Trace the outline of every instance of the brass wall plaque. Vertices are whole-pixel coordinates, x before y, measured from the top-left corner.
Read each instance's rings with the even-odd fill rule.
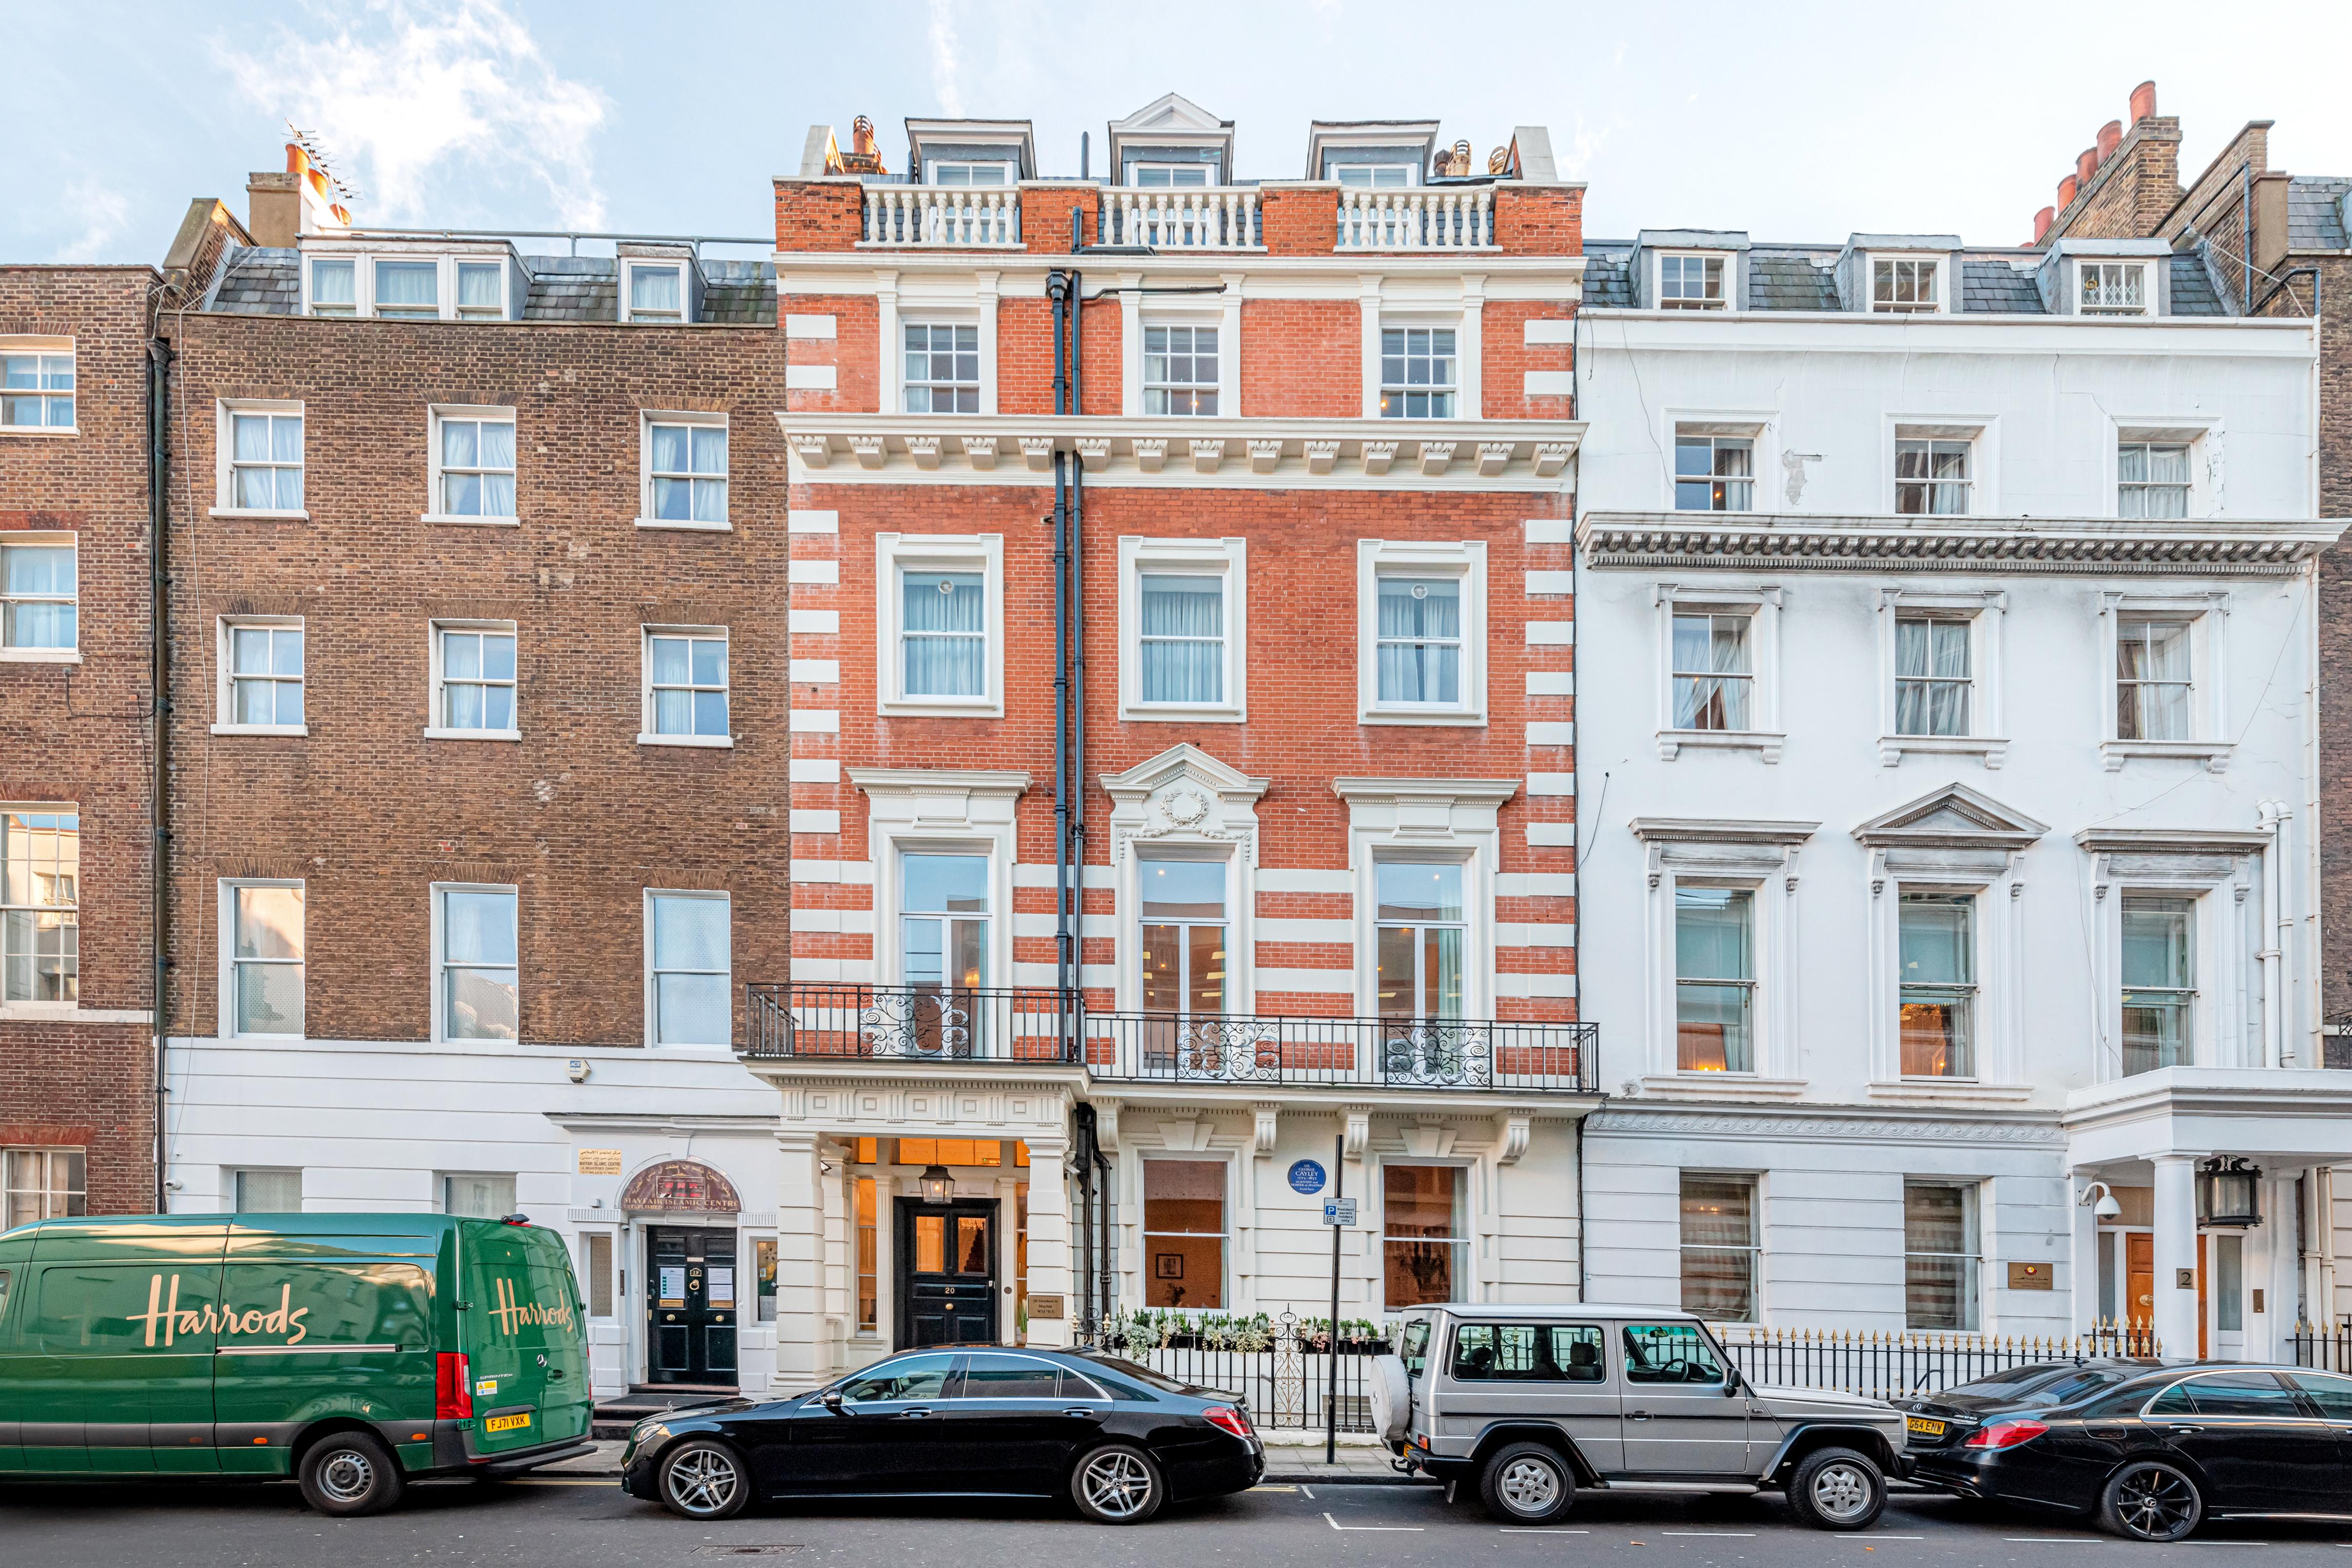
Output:
[[[623,1155],[620,1149],[583,1148],[577,1151],[577,1174],[584,1176],[617,1176],[623,1173]]]
[[[2054,1287],[2054,1269],[2051,1263],[2011,1262],[2008,1266],[2008,1287],[2013,1290],[2052,1291]]]
[[[1061,1321],[1065,1315],[1064,1297],[1057,1294],[1032,1294],[1026,1298],[1027,1313],[1032,1321]]]

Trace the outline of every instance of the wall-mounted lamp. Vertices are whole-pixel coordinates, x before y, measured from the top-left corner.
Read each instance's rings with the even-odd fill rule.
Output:
[[[933,1204],[946,1204],[952,1198],[954,1179],[943,1165],[932,1164],[926,1168],[919,1179],[919,1189],[923,1202]]]
[[[2199,1223],[2217,1227],[2251,1228],[2261,1225],[2258,1186],[2262,1172],[2249,1161],[2240,1157],[2217,1155],[2200,1163],[2197,1174]]]
[[[2086,1187],[2077,1206],[2094,1203],[2093,1196],[2095,1192],[2095,1220],[2120,1219],[2123,1208],[2107,1184],[2103,1181],[2093,1181]]]

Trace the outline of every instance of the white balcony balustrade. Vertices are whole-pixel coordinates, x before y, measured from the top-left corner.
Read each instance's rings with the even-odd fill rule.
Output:
[[[1338,250],[1451,250],[1491,247],[1495,244],[1493,224],[1494,193],[1491,186],[1454,188],[1343,189],[1339,197]]]
[[[1258,193],[1254,188],[1113,188],[1105,193],[1107,243],[1126,246],[1144,246],[1159,250],[1235,250],[1260,246]]]
[[[863,242],[867,244],[944,248],[1009,248],[1021,245],[1019,193],[1010,187],[942,187],[907,185],[868,185],[865,191]]]

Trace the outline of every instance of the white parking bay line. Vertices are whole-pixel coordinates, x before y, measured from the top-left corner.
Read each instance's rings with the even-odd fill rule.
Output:
[[[1659,1531],[1661,1535],[1688,1537],[1753,1538],[1756,1532],[1736,1531]]]
[[[2105,1544],[2093,1537],[2021,1537],[2001,1538],[2004,1542],[2018,1543],[2082,1544]]]
[[[1524,1527],[1500,1527],[1500,1533],[1551,1535],[1549,1534],[1590,1534],[1591,1531],[1579,1529],[1538,1528]]]
[[[1423,1532],[1423,1527],[1370,1526],[1344,1526],[1339,1524],[1328,1511],[1323,1514],[1330,1527],[1336,1531],[1420,1532]]]

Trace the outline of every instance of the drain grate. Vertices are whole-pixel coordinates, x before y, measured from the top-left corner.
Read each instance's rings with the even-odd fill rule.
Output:
[[[705,1557],[732,1558],[739,1557],[768,1557],[780,1556],[804,1549],[800,1543],[786,1544],[705,1544],[695,1549],[695,1555]]]

